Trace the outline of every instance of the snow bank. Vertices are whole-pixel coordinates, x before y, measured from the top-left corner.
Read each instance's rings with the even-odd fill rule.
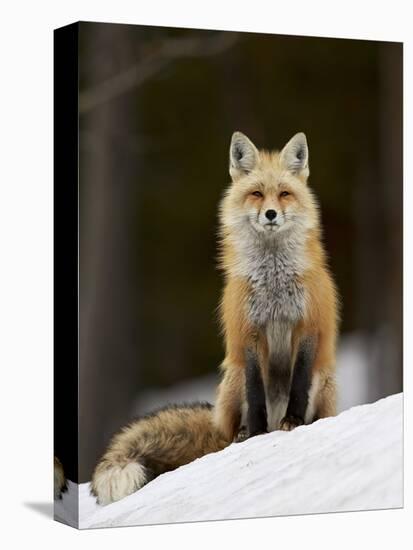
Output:
[[[89,484],[79,485],[79,523],[81,528],[89,528],[226,519],[403,507],[402,436],[402,393],[381,400],[373,404],[359,406],[344,412],[335,418],[323,419],[310,426],[302,426],[291,432],[276,432],[255,437],[242,443],[233,444],[221,452],[208,455],[172,472],[162,475],[136,493],[116,503],[103,507],[98,506],[89,494]],[[76,486],[72,485],[59,506],[60,514]]]

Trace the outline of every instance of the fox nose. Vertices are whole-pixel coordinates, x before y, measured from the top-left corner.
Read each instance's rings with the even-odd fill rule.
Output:
[[[277,215],[276,211],[272,209],[270,209],[265,212],[265,217],[266,215],[267,219],[271,221],[275,219]]]

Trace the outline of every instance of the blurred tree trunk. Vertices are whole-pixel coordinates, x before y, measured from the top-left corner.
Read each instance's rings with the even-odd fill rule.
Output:
[[[377,126],[373,126],[373,134],[376,138],[375,142],[369,142],[363,137],[364,164],[360,164],[355,190],[354,212],[357,238],[354,246],[357,269],[356,296],[357,325],[368,337],[369,362],[368,381],[369,394],[365,398],[370,402],[402,390],[402,219],[403,215],[402,190],[402,61],[400,44],[383,44],[378,49],[376,76],[378,92],[373,112],[377,111]]]
[[[380,87],[381,91],[380,100],[380,166],[382,182],[383,196],[386,214],[386,239],[383,245],[385,252],[384,260],[389,264],[389,276],[383,291],[388,346],[384,355],[378,374],[381,395],[388,395],[399,391],[403,386],[403,327],[402,323],[403,311],[402,291],[403,277],[403,137],[402,133],[403,107],[403,67],[402,44],[382,44],[379,51],[380,55]]]
[[[80,178],[80,265],[79,284],[80,290],[79,371],[79,467],[80,483],[89,480],[94,466],[108,441],[110,435],[129,419],[131,403],[136,394],[139,377],[139,346],[136,310],[138,284],[134,277],[133,224],[137,167],[135,157],[130,158],[125,142],[132,133],[135,108],[131,96],[125,95],[120,102],[113,100],[99,105],[81,118],[81,132],[88,128],[92,131],[82,143],[88,144],[88,152],[81,151]],[[82,57],[87,65],[83,68],[92,82],[99,82],[105,79],[109,69],[116,70],[118,59],[127,62],[130,55],[129,34],[117,26],[103,25],[90,25],[82,38],[82,46],[87,49],[88,55]]]

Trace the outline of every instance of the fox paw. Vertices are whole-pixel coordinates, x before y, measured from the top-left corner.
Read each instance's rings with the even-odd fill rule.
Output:
[[[281,421],[280,426],[280,430],[285,431],[290,431],[299,426],[304,424],[304,420],[300,418],[295,416],[285,416]]]
[[[234,441],[238,443],[246,440],[252,437],[266,433],[268,432],[264,431],[258,431],[253,433],[249,433],[246,427],[242,426],[239,431],[237,436]]]
[[[248,432],[246,427],[245,426],[241,426],[235,439],[233,441],[237,443],[242,442],[248,439]]]

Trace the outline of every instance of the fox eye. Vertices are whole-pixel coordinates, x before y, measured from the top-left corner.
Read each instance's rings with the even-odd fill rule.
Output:
[[[291,194],[287,191],[284,191],[280,193],[280,197],[286,197],[290,195]]]
[[[254,196],[259,197],[263,197],[263,194],[259,191],[255,191],[251,193]]]

